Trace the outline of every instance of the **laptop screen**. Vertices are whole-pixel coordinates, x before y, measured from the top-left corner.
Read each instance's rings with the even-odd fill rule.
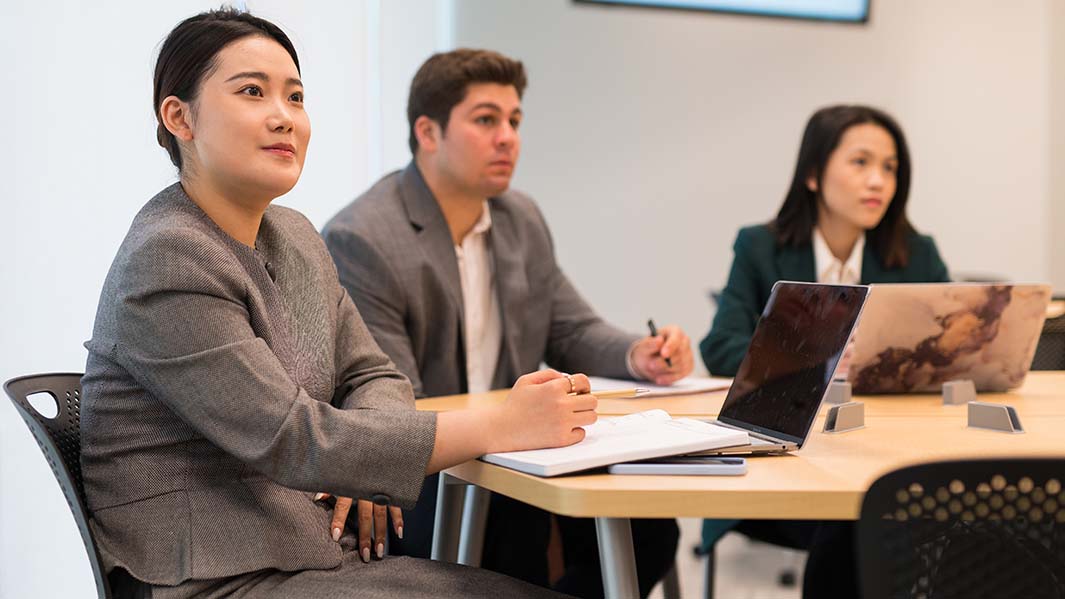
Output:
[[[978,392],[1003,392],[1022,384],[1037,352],[1049,349],[1051,344],[1040,344],[1040,338],[1052,293],[1051,285],[1039,284],[924,283],[873,285],[863,311],[863,317],[854,336],[854,344],[848,379],[855,393],[939,393],[944,382],[959,379],[972,380]]]
[[[810,428],[868,294],[868,287],[779,282],[774,287],[719,416],[720,421],[802,445]]]

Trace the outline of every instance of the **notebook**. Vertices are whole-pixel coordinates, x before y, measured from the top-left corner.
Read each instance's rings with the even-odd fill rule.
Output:
[[[663,410],[650,410],[613,418],[600,418],[595,424],[585,427],[586,437],[581,442],[565,447],[488,454],[482,457],[484,461],[534,475],[548,477],[624,462],[695,452],[750,443],[747,431],[730,429],[687,418],[673,418]]]
[[[639,398],[644,398],[677,395],[687,395],[726,390],[732,385],[732,378],[712,377],[686,377],[679,380],[670,385],[656,385],[645,382],[592,376],[588,377],[593,391],[608,391],[628,389],[636,386],[647,390],[650,392],[639,394]]]

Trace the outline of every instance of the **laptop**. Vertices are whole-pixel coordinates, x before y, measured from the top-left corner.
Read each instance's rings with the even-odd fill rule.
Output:
[[[788,282],[781,281],[775,284],[719,415],[714,424],[748,432],[750,444],[706,451],[697,455],[742,455],[768,453],[783,453],[800,449],[806,440],[838,364],[861,314],[869,287]]]
[[[972,380],[978,392],[1003,392],[1021,385],[1031,365],[1051,297],[1051,286],[1042,284],[942,283],[938,284],[895,284],[873,285],[856,333],[847,379],[855,393],[877,394],[900,393],[939,393],[944,382],[962,379]]]

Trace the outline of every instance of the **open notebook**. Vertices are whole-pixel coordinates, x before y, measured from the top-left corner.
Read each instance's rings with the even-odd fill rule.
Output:
[[[637,381],[591,376],[589,380],[593,391],[607,391],[629,389],[636,387],[648,389],[649,393],[640,394],[638,398],[644,398],[675,395],[686,395],[728,390],[732,383],[732,378],[710,377],[685,377],[668,386],[656,385],[643,381]]]
[[[484,461],[539,476],[553,476],[623,462],[709,450],[750,443],[746,432],[685,418],[673,419],[665,410],[651,410],[613,418],[602,418],[586,428],[586,438],[580,442],[567,447],[488,454],[482,457]]]

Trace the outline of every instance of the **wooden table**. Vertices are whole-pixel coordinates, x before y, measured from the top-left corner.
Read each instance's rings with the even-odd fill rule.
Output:
[[[1002,394],[980,394],[979,401],[1015,406],[1025,433],[1013,434],[967,428],[967,406],[943,406],[939,395],[855,396],[855,400],[865,402],[865,429],[829,435],[821,432],[828,406],[823,406],[805,445],[797,454],[750,458],[747,475],[738,477],[620,476],[601,473],[542,478],[473,460],[449,469],[442,474],[433,557],[450,558],[458,548],[461,563],[478,563],[488,489],[558,514],[596,519],[607,596],[629,596],[636,587],[629,518],[673,517],[857,520],[864,493],[876,479],[887,472],[916,463],[964,458],[1017,457],[1065,457],[1065,372],[1032,372],[1021,389]],[[600,415],[620,415],[658,407],[676,416],[713,417],[718,413],[726,392],[699,395],[599,402]],[[417,409],[443,411],[503,402],[506,391],[419,400]],[[460,519],[463,487],[468,486],[465,516]],[[454,536],[461,520],[463,541]]]

